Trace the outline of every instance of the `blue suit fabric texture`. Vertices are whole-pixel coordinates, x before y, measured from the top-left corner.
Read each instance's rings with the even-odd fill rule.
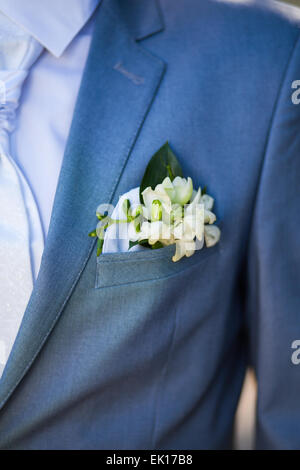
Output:
[[[300,371],[291,361],[291,344],[300,334],[300,217],[300,107],[291,102],[292,83],[300,77],[300,16],[297,9],[273,1],[179,0],[102,0],[98,8],[95,30],[78,97],[60,176],[49,230],[40,271],[15,344],[0,383],[0,449],[225,449],[231,447],[234,417],[247,366],[253,365],[258,381],[256,447],[267,449],[300,449]],[[135,252],[103,254],[97,260],[95,242],[87,236],[96,224],[95,210],[99,203],[117,202],[120,195],[139,185],[148,160],[167,139],[178,157],[185,173],[201,186],[206,185],[216,202],[215,208],[222,233],[221,242],[213,248],[200,250],[177,263],[171,261],[173,247]]]

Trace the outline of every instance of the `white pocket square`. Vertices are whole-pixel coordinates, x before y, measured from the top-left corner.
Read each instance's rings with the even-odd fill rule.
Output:
[[[105,233],[103,246],[102,253],[116,253],[125,252],[129,250],[129,245],[128,228],[127,224],[116,224],[109,226]],[[131,207],[135,207],[140,204],[139,195],[139,187],[137,187],[124,194],[120,197],[118,202],[111,215],[111,218],[115,220],[120,220],[124,219],[123,203],[127,199],[130,201]],[[133,247],[132,246],[131,251],[139,251],[144,250],[147,248],[137,245]]]
[[[140,251],[144,249],[159,249],[172,245],[177,245],[172,261],[176,262],[183,258],[192,256],[196,250],[202,249],[205,243],[207,248],[214,246],[220,239],[220,230],[215,224],[216,216],[212,211],[214,203],[214,199],[206,193],[206,187],[195,189],[192,177],[184,178],[182,170],[178,161],[167,142],[153,155],[148,164],[140,185],[120,197],[118,204],[115,208],[98,206],[96,213],[99,222],[95,230],[88,234],[92,237],[97,237],[97,257],[104,253],[115,253],[126,252],[130,249],[134,251]]]

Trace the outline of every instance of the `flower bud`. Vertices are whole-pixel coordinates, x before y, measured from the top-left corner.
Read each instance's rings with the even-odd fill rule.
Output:
[[[130,199],[125,199],[123,202],[122,208],[124,213],[125,213],[125,214],[127,218],[130,214],[130,208],[131,204],[129,200]]]
[[[177,203],[183,206],[189,202],[192,196],[193,192],[193,183],[191,178],[189,176],[187,179],[179,177],[176,177],[173,182],[173,184],[175,192],[175,196],[173,201],[171,202],[176,203]]]
[[[151,211],[151,221],[153,222],[162,220],[162,206],[161,202],[157,199],[152,202]]]

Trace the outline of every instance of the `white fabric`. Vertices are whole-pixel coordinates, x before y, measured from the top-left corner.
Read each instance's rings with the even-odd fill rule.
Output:
[[[0,8],[11,11],[20,24],[26,21],[27,29],[30,30],[30,21],[33,30],[37,32],[41,10],[46,10],[49,17],[47,24],[48,33],[61,49],[65,52],[58,58],[45,50],[31,69],[30,73],[24,84],[16,125],[16,131],[12,134],[11,143],[11,154],[25,175],[29,182],[39,209],[45,236],[48,231],[57,184],[63,158],[66,143],[73,115],[75,104],[92,37],[95,15],[86,23],[88,15],[81,15],[81,23],[82,29],[76,36],[77,28],[73,30],[73,42],[65,49],[66,44],[62,41],[63,35],[56,31],[55,13],[59,3],[69,23],[74,14],[74,23],[83,8],[84,0],[70,0],[56,1],[44,0],[37,5],[31,0],[13,3],[9,0],[0,0]],[[98,0],[92,4],[88,0],[87,4],[94,5]],[[90,9],[88,14],[94,13]]]
[[[99,3],[99,0],[0,0],[0,10],[6,15],[26,30],[56,57],[60,57],[90,17]]]
[[[105,233],[103,246],[102,253],[117,253],[124,252],[128,251],[129,247],[129,239],[128,235],[127,224],[118,224],[110,226]],[[125,200],[127,199],[130,201],[132,209],[136,208],[140,205],[139,194],[139,187],[137,187],[124,194],[120,197],[118,202],[116,206],[110,215],[112,219],[117,220],[122,220],[126,218],[122,208]],[[147,249],[139,245],[136,245],[129,250],[132,251],[139,251]]]
[[[2,373],[18,331],[33,285],[33,276],[31,260],[30,239],[31,222],[34,229],[37,244],[36,249],[42,253],[43,247],[43,233],[35,202],[26,180],[10,155],[9,136],[14,129],[16,112],[18,105],[23,83],[27,75],[27,70],[34,62],[42,51],[42,46],[12,22],[4,15],[0,13],[0,77],[2,91],[0,113],[0,297],[1,301],[0,316],[0,376]],[[29,221],[27,214],[28,209],[32,215]],[[26,203],[23,197],[26,193]]]
[[[47,236],[57,184],[75,105],[76,100],[91,40],[93,25],[93,20],[84,29],[59,59],[45,51],[31,69],[30,74],[25,82],[17,122],[16,132],[12,135],[11,146],[12,156],[16,158],[18,164],[22,169],[29,181],[39,208],[45,234]]]
[[[14,241],[16,247],[13,259],[2,256],[5,246],[0,239],[0,271],[11,272],[15,275],[11,285],[14,297],[20,296],[19,303],[23,305],[14,328],[16,336],[32,287],[32,281],[27,280],[20,289],[14,267],[20,268],[23,256],[27,264],[30,254],[33,281],[37,275],[42,253],[40,215],[45,235],[48,229],[57,183],[75,104],[92,36],[94,17],[87,23],[100,0],[25,0],[0,0],[0,10],[20,26],[15,34],[24,35],[24,28],[51,52],[44,51],[31,68],[29,76],[24,70],[24,76],[10,77],[10,85],[6,84],[6,92],[15,94],[14,100],[19,99],[19,109],[11,130],[9,161],[17,173],[28,218],[28,228],[22,232],[23,237]],[[6,299],[6,294],[0,286],[0,377],[12,346],[12,336],[6,332],[11,329],[8,323],[9,316],[4,313],[3,305],[12,305]],[[7,48],[1,58],[2,72],[6,74],[5,69],[21,66],[20,58],[25,57],[24,51],[33,45],[39,55],[37,42],[32,39],[27,44],[19,42],[18,51]],[[0,205],[4,206],[4,198],[12,199],[2,183],[3,190],[0,194]],[[13,80],[25,80],[21,97],[17,96],[21,88],[14,87]],[[0,107],[6,95],[0,81]],[[2,146],[8,154],[8,139],[2,139]],[[4,29],[0,26],[0,40],[5,38]],[[6,113],[5,126],[11,124]],[[31,65],[25,61],[22,66],[26,69]],[[14,224],[19,225],[15,216]],[[30,240],[30,253],[27,248]],[[2,128],[0,110],[0,129]]]

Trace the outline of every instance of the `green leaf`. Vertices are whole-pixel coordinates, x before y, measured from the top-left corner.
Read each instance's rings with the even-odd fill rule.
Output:
[[[90,237],[96,237],[97,235],[96,230],[91,231],[88,235]]]
[[[129,250],[133,247],[139,244],[139,241],[129,241]]]
[[[151,248],[151,245],[149,244],[147,239],[143,240],[142,239],[139,243],[139,245],[146,247]]]
[[[151,248],[154,249],[158,249],[163,248],[163,244],[161,242],[157,241],[155,244],[151,245]]]
[[[135,246],[137,245],[141,245],[142,246],[151,248],[151,244],[150,246],[147,240],[142,240],[140,241],[130,241],[129,244],[129,249],[130,249]]]
[[[143,203],[142,192],[148,187],[155,189],[156,184],[161,184],[165,177],[169,176],[172,181],[176,176],[183,176],[181,167],[176,157],[172,151],[167,141],[154,155],[150,160],[147,167],[142,180],[140,187],[140,202]]]

